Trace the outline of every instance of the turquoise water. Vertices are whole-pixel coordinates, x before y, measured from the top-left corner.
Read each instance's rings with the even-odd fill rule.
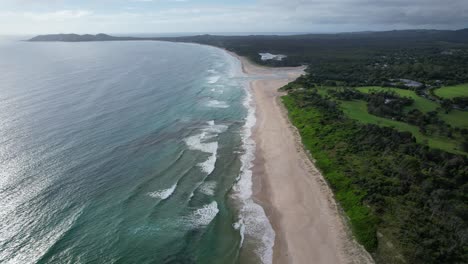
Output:
[[[205,46],[155,42],[37,43],[1,41],[0,49],[0,263],[228,263],[268,261],[270,237],[261,232],[270,229],[260,226],[263,215],[254,215],[262,210],[250,202],[249,169],[253,151],[246,123],[252,116],[245,87],[247,81],[240,72],[239,62],[221,50]],[[256,228],[249,228],[249,223],[256,222]],[[247,233],[248,242],[244,243],[243,233]],[[255,232],[260,236],[253,239]]]

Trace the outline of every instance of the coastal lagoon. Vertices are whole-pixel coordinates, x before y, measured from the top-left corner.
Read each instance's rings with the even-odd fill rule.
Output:
[[[250,130],[256,121],[246,78],[242,73],[239,61],[222,50],[200,45],[142,41],[136,42],[36,43],[1,40],[0,48],[0,263],[206,263],[271,262],[274,234],[262,208],[252,201],[250,166],[254,157],[255,145],[250,137]]]

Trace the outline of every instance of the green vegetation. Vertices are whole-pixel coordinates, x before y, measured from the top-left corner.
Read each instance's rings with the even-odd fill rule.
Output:
[[[336,197],[350,219],[352,229],[358,240],[367,250],[375,250],[377,246],[377,240],[375,235],[376,229],[376,220],[372,215],[370,209],[361,203],[364,193],[354,188],[351,181],[345,177],[343,173],[336,169],[336,162],[328,157],[325,152],[322,152],[319,146],[331,144],[340,138],[346,138],[351,131],[341,130],[333,134],[326,134],[322,137],[318,138],[313,136],[314,132],[310,130],[313,127],[306,125],[315,120],[320,120],[321,114],[317,111],[302,112],[300,109],[295,107],[293,98],[286,96],[282,99],[287,108],[295,126],[299,128],[303,137],[303,142],[307,148],[312,151],[319,167],[327,176],[327,180],[336,187],[335,192]],[[322,129],[328,130],[327,126]]]
[[[289,91],[296,90],[303,91],[312,89],[320,95],[338,103],[339,108],[344,114],[350,118],[365,124],[373,124],[385,127],[391,127],[402,132],[409,132],[414,136],[418,143],[424,144],[434,148],[457,154],[468,155],[468,152],[463,143],[468,141],[468,131],[466,125],[468,125],[468,111],[452,110],[447,113],[435,102],[417,95],[414,91],[396,88],[370,87],[347,88],[339,87],[316,86],[312,88],[307,88],[307,79],[302,77],[295,82],[282,88]],[[393,101],[386,103],[386,100]]]
[[[304,85],[299,81],[284,88],[290,92],[282,98],[293,124],[298,128],[305,146],[316,160],[316,164],[336,194],[336,198],[349,218],[352,229],[358,241],[370,251],[377,263],[412,263],[416,264],[449,263],[466,263],[468,259],[466,234],[468,210],[466,202],[468,198],[468,157],[461,155],[451,154],[433,149],[418,143],[419,139],[412,137],[420,131],[408,124],[369,114],[366,102],[357,100],[338,101],[314,88],[296,89]]]
[[[414,91],[405,89],[395,88],[387,88],[376,86],[372,86],[368,87],[362,87],[356,88],[360,91],[364,93],[369,93],[372,91],[393,91],[397,93],[399,95],[403,97],[408,97],[414,100],[414,103],[406,108],[407,112],[411,109],[417,109],[423,112],[425,112],[436,111],[439,106],[437,103],[422,97],[416,94]]]
[[[365,93],[369,93],[372,91],[394,91],[399,95],[403,97],[408,97],[413,99],[414,103],[410,106],[406,107],[406,113],[412,109],[417,109],[423,112],[438,111],[438,116],[444,121],[454,127],[463,128],[468,128],[468,111],[463,111],[455,109],[452,110],[448,113],[446,113],[440,109],[440,105],[435,102],[418,95],[414,91],[405,89],[374,86],[369,87],[358,87],[357,89],[361,92]],[[322,89],[322,94],[325,93],[325,89]],[[466,91],[468,92],[468,86]]]
[[[465,154],[465,153],[459,150],[459,144],[457,141],[449,139],[445,137],[439,137],[424,135],[420,132],[417,126],[398,121],[376,116],[368,113],[367,108],[366,102],[362,101],[355,100],[353,101],[341,101],[340,107],[347,116],[360,122],[369,124],[373,124],[381,126],[390,127],[394,128],[399,131],[404,132],[404,131],[409,132],[414,136],[419,143],[426,144],[431,147],[443,150],[454,153]]]
[[[440,118],[449,124],[453,125],[452,126],[461,128],[468,129],[468,112],[466,111],[456,110],[452,110],[447,114],[443,113],[439,113]]]
[[[468,84],[464,83],[466,84],[462,84],[453,86],[447,86],[439,88],[434,91],[435,95],[442,98],[451,99],[458,97],[468,97]]]

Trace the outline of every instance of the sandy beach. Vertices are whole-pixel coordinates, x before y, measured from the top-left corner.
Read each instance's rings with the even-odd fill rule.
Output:
[[[263,207],[276,233],[275,243],[273,251],[273,263],[306,263],[310,264],[331,263],[372,263],[370,256],[361,246],[354,241],[336,204],[331,191],[322,176],[304,150],[297,132],[288,120],[286,111],[279,99],[282,93],[278,92],[279,88],[299,77],[304,71],[304,67],[290,68],[269,68],[256,65],[245,58],[237,56],[241,61],[244,72],[255,79],[250,85],[256,106],[256,114],[257,122],[253,132],[253,136],[256,143],[256,151],[253,172],[254,200]]]

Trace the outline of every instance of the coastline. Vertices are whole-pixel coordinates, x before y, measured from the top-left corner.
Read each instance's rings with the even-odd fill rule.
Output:
[[[277,90],[300,76],[304,71],[305,67],[270,68],[254,64],[247,59],[232,52],[226,51],[230,54],[240,60],[244,74],[255,79],[250,82],[250,90],[256,110],[256,123],[252,130],[252,138],[256,145],[255,157],[252,170],[253,197],[254,202],[262,206],[275,232],[275,240],[273,250],[273,263],[373,263],[372,259],[368,253],[353,239],[344,217],[341,213],[325,180],[302,147],[301,138],[294,126],[290,123],[285,109],[280,99],[283,94]]]

